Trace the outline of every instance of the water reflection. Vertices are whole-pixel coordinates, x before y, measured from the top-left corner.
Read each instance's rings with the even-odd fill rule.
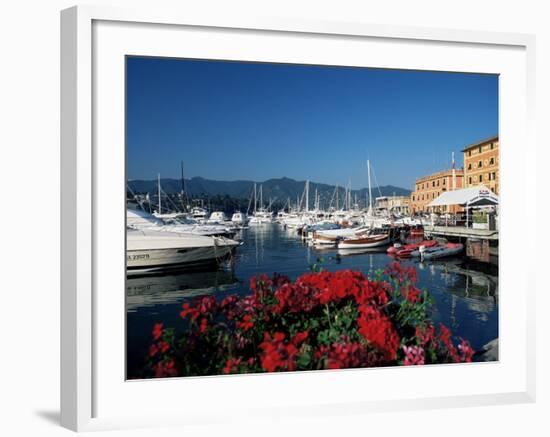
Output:
[[[126,306],[128,312],[132,312],[144,307],[148,307],[163,304],[177,303],[185,299],[197,296],[226,291],[232,289],[232,286],[239,282],[232,271],[220,271],[206,272],[180,273],[176,275],[162,276],[136,277],[128,278],[126,285]]]

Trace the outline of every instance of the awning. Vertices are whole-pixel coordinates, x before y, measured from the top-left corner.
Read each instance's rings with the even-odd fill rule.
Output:
[[[429,207],[453,205],[470,206],[470,207],[479,206],[498,205],[499,201],[498,197],[494,193],[484,186],[480,185],[480,186],[444,192],[430,203],[428,205]]]

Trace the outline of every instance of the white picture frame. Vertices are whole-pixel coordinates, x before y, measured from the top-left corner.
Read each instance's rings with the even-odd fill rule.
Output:
[[[121,346],[115,340],[108,348],[103,325],[123,326],[123,314],[117,312],[119,302],[106,308],[107,298],[97,298],[103,283],[110,280],[110,272],[102,267],[105,262],[124,263],[124,254],[113,250],[114,258],[107,260],[102,222],[107,205],[117,201],[118,192],[109,199],[104,188],[114,182],[124,184],[115,177],[125,157],[115,134],[111,145],[109,128],[102,124],[104,101],[98,94],[107,60],[126,52],[120,33],[132,32],[132,41],[139,43],[139,34],[147,30],[150,40],[140,48],[136,45],[129,54],[148,54],[168,57],[175,48],[160,44],[165,34],[183,29],[182,39],[196,32],[208,38],[209,33],[234,31],[235,38],[268,38],[272,41],[287,39],[330,40],[336,44],[371,44],[425,46],[442,54],[451,46],[468,56],[468,51],[479,52],[469,64],[457,56],[451,69],[497,73],[511,78],[503,87],[501,105],[514,101],[513,113],[504,110],[501,115],[502,134],[503,226],[511,230],[521,217],[505,204],[516,195],[533,205],[536,198],[535,176],[513,146],[521,143],[524,154],[534,151],[533,124],[535,38],[531,35],[349,23],[286,20],[278,18],[199,16],[190,11],[130,10],[106,7],[78,6],[61,12],[61,249],[61,424],[74,431],[149,426],[216,423],[242,418],[214,403],[210,406],[217,415],[201,410],[201,401],[196,403],[196,412],[178,404],[145,414],[116,408],[132,397],[142,396],[146,399],[155,394],[171,391],[171,385],[184,384],[181,380],[134,382],[119,381],[120,388],[110,388],[110,382],[121,375],[117,364],[106,362],[107,352]],[[248,408],[254,408],[256,420],[268,417],[354,413],[528,402],[535,400],[534,270],[526,263],[520,265],[528,279],[521,285],[516,278],[503,276],[517,291],[517,302],[510,304],[510,294],[504,293],[502,299],[507,311],[516,311],[518,332],[511,334],[508,329],[508,313],[501,313],[501,329],[510,335],[502,340],[502,359],[499,363],[461,369],[444,366],[428,366],[422,369],[369,369],[326,373],[246,376],[186,379],[186,390],[204,390],[208,393],[239,390],[245,393],[260,385],[274,396],[272,404],[256,399]],[[471,387],[449,392],[411,387],[401,398],[398,391],[387,397],[354,392],[347,402],[343,396],[360,380],[372,384],[373,371],[381,381],[395,370],[401,373],[415,371],[415,378],[448,378],[452,370],[459,380],[473,377],[480,382],[478,391]],[[278,391],[283,379],[289,391],[313,393],[297,403],[285,404],[284,392]],[[504,268],[508,264],[508,252],[518,244],[513,235],[503,232],[502,247]],[[218,38],[215,46],[197,44],[195,54],[203,50],[207,59],[226,42]],[[412,66],[436,69],[439,61],[432,56],[421,60],[410,60]],[[105,146],[113,147],[112,174],[105,163]],[[119,74],[111,85],[115,100],[122,92]],[[489,381],[491,373],[508,379],[501,388]],[[327,385],[321,396],[312,389],[321,382]],[[514,165],[518,179],[516,183],[507,176]],[[115,127],[120,120],[120,111],[109,118]],[[287,62],[298,62],[302,56],[296,51]],[[395,67],[389,56],[388,64],[378,61],[378,67]],[[489,51],[494,54],[494,68],[485,55]],[[531,208],[522,219],[535,217]],[[120,110],[120,98],[113,110]],[[327,52],[336,50],[327,43]],[[117,233],[112,241],[121,242]],[[516,89],[508,96],[506,89]],[[520,350],[511,354],[513,346]],[[112,373],[108,366],[117,367]]]

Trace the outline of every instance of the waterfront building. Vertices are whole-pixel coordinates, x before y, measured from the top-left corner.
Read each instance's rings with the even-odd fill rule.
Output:
[[[404,215],[408,215],[410,211],[410,196],[387,196],[377,197],[375,200],[375,209],[378,211],[386,210],[392,213],[397,214]]]
[[[483,185],[490,189],[494,194],[499,194],[499,136],[493,136],[468,146],[462,150],[464,157],[464,170],[465,188],[474,187],[479,185]]]
[[[464,170],[460,168],[458,169],[450,169],[434,173],[420,178],[416,180],[414,190],[411,194],[410,199],[410,213],[428,212],[430,203],[444,192],[464,188]],[[459,205],[449,207],[449,212],[454,214],[461,210]]]

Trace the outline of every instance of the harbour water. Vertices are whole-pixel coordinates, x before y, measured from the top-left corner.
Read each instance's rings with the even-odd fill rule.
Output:
[[[267,224],[243,230],[236,236],[244,243],[237,250],[234,258],[219,270],[188,272],[172,275],[131,278],[127,279],[127,376],[131,378],[140,377],[146,354],[151,341],[151,331],[154,323],[161,323],[178,331],[186,330],[187,325],[179,316],[182,304],[202,295],[214,295],[220,298],[230,294],[245,294],[249,293],[248,282],[251,276],[263,273],[271,275],[275,272],[287,275],[293,280],[316,264],[325,270],[355,269],[371,275],[377,270],[385,268],[393,259],[388,256],[384,248],[377,251],[339,250],[335,248],[317,249],[303,242],[295,231],[285,229],[277,224]],[[423,263],[416,260],[402,260],[403,265],[414,265],[417,270],[419,288],[428,290],[434,300],[433,319],[436,324],[440,322],[451,328],[453,334],[468,339],[474,349],[478,349],[498,336],[498,273],[495,268],[482,268],[469,262],[463,257],[458,257]]]

